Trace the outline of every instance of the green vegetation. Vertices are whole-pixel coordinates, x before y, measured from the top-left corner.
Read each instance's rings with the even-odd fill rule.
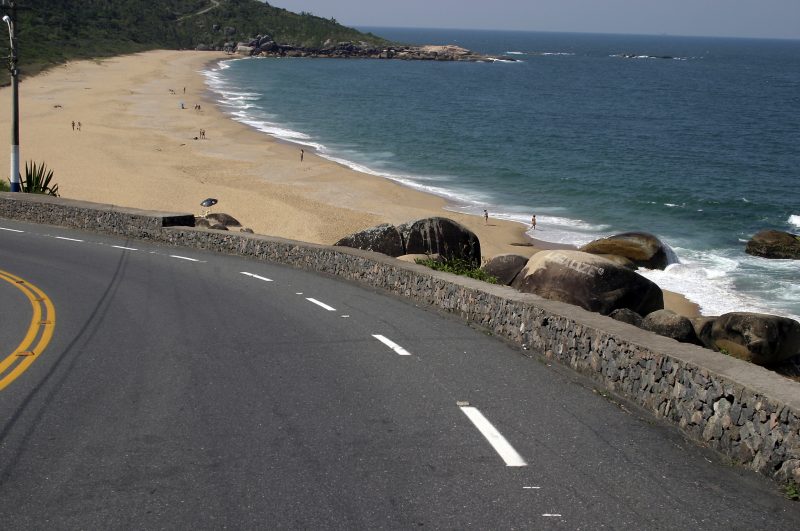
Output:
[[[18,12],[17,31],[20,69],[23,76],[33,74],[47,67],[74,59],[98,58],[153,49],[194,49],[201,45],[210,48],[221,48],[227,43],[248,41],[258,35],[270,35],[276,42],[307,47],[321,47],[327,42],[362,41],[378,45],[388,41],[338,24],[335,20],[317,17],[309,13],[297,14],[257,0],[17,0]],[[4,35],[0,42],[0,55],[9,56],[9,42],[4,28]],[[2,69],[2,81],[8,83],[7,69]]]
[[[793,481],[789,481],[784,488],[784,495],[789,499],[795,501],[800,501],[800,485]]]
[[[444,261],[440,261],[433,259],[417,259],[416,263],[427,266],[432,269],[451,273],[475,279],[494,284],[498,283],[497,278],[487,274],[486,272],[478,267],[473,263],[462,259],[449,259]]]
[[[10,190],[10,185],[7,180],[3,179],[0,179],[0,192],[9,192]]]
[[[51,184],[53,176],[53,170],[47,168],[45,164],[37,165],[34,161],[26,162],[25,169],[25,175],[20,177],[20,185],[22,192],[29,193],[34,193],[58,196],[58,184]]]

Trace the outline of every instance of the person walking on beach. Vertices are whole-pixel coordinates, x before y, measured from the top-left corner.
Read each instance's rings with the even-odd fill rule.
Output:
[[[483,210],[485,225],[488,225],[488,213],[486,209]]]
[[[77,131],[81,131],[81,123],[79,120],[77,123]]]
[[[304,159],[304,149],[301,149],[300,152],[300,162],[302,163]]]
[[[534,214],[531,219],[531,227],[534,231],[536,228],[536,215]]]
[[[76,124],[74,120],[73,119],[71,126],[72,124],[72,129],[74,132],[76,125]]]

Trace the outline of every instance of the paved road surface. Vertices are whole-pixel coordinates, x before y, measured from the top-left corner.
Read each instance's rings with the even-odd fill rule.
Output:
[[[288,528],[311,529],[800,529],[800,505],[785,500],[776,486],[757,475],[728,466],[638,409],[603,398],[583,379],[562,368],[550,366],[449,317],[355,285],[275,265],[184,249],[163,247],[50,227],[0,221],[0,361],[35,333],[32,350],[48,328],[54,332],[44,351],[33,356],[14,356],[0,392],[0,498],[2,529],[205,529]],[[27,359],[28,367],[8,382],[8,374]],[[42,314],[32,325],[34,307]]]

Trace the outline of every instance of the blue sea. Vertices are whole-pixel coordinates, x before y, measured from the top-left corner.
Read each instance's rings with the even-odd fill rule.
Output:
[[[732,311],[766,312],[800,319],[800,261],[761,259],[744,254],[745,243],[755,232],[768,228],[800,233],[800,41],[386,28],[360,28],[396,41],[414,44],[455,44],[486,54],[508,55],[517,61],[481,63],[259,58],[225,61],[206,71],[208,85],[231,117],[270,135],[314,149],[321,155],[359,170],[448,198],[451,210],[479,215],[485,207],[492,216],[527,223],[535,212],[538,222],[535,238],[553,242],[579,244],[628,230],[653,232],[674,249],[680,261],[664,271],[640,271],[663,288],[683,293],[710,316]]]

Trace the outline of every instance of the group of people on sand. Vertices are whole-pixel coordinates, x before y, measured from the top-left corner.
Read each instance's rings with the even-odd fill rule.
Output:
[[[72,130],[75,131],[75,130],[80,131],[82,126],[80,121],[77,122],[73,120],[71,124],[72,126]]]
[[[535,214],[533,214],[531,219],[531,223],[530,227],[533,231],[534,230],[536,229],[536,225],[537,223]],[[484,221],[485,219],[485,224],[488,225],[489,216],[488,212],[485,208],[483,211]]]

